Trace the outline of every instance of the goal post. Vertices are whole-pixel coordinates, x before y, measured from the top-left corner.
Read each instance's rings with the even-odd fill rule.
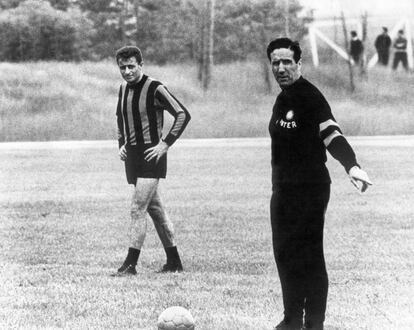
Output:
[[[318,39],[323,42],[336,52],[336,53],[347,61],[351,60],[348,55],[348,51],[329,38],[326,34],[321,31],[321,28],[326,27],[332,27],[341,23],[336,20],[325,20],[327,21],[314,22],[309,25],[309,41],[311,49],[313,65],[317,68],[320,63],[318,53]],[[411,23],[409,19],[400,19],[391,30],[389,34],[393,41],[396,37],[399,29],[405,29],[405,35],[407,39],[407,51],[408,65],[410,69],[414,69],[412,34]],[[347,23],[356,26],[357,35],[362,35],[362,25],[360,21],[356,19],[348,19]],[[375,66],[378,61],[378,56],[376,52],[367,62],[367,68],[369,69]]]

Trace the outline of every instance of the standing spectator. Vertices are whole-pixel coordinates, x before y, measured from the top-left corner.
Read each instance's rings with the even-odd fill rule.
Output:
[[[406,71],[408,70],[407,53],[407,40],[404,36],[404,31],[399,29],[397,38],[394,42],[393,46],[395,51],[393,65],[393,69],[396,70],[399,64],[401,61],[403,66]]]
[[[377,37],[375,43],[375,47],[377,51],[378,57],[378,62],[382,65],[387,66],[389,61],[389,52],[391,44],[391,39],[389,35],[388,36],[388,31],[387,27],[383,27],[383,32],[379,35]]]
[[[356,31],[351,31],[351,32],[350,53],[353,60],[356,65],[362,65],[363,63],[363,54],[364,48],[362,42],[358,37]]]

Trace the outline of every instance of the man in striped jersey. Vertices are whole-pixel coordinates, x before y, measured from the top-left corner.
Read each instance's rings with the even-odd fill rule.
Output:
[[[271,136],[273,193],[271,200],[271,219],[274,253],[282,288],[284,311],[284,320],[274,328],[279,330],[322,329],[325,317],[328,283],[323,251],[323,236],[324,218],[330,194],[330,177],[325,163],[327,159],[326,150],[343,165],[353,184],[364,192],[371,183],[366,173],[360,169],[353,150],[343,135],[331,112],[330,106],[319,90],[312,84],[301,76],[301,50],[299,44],[287,38],[279,38],[269,43],[267,53],[275,79],[281,88],[281,92],[276,99],[269,125],[269,131]]]
[[[162,83],[144,74],[142,69],[143,63],[141,51],[136,46],[125,46],[117,51],[116,59],[121,75],[125,81],[120,87],[116,114],[118,129],[119,155],[121,160],[125,162],[125,166],[127,182],[135,186],[131,207],[131,222],[129,232],[130,242],[127,256],[123,264],[113,276],[135,275],[137,262],[146,236],[147,212],[151,217],[167,255],[167,262],[160,271],[165,272],[171,272],[182,271],[183,269],[174,238],[173,225],[166,213],[158,192],[159,178],[166,178],[167,162],[167,152],[170,146],[177,140],[184,130],[190,119],[190,115],[186,109],[167,89]],[[164,109],[168,111],[175,119],[173,124],[165,138],[162,137]]]

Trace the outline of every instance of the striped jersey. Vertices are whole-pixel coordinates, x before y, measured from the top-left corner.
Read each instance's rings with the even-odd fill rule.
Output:
[[[163,136],[164,110],[167,110],[175,119],[167,135],[163,140],[169,145],[173,144],[183,132],[191,117],[187,110],[167,89],[162,83],[144,74],[140,81],[134,84],[122,83],[120,87],[116,114],[117,116],[118,136],[119,148],[123,145],[134,145],[157,144]]]
[[[284,89],[278,96],[275,103],[269,125],[269,130],[272,141],[272,178],[273,184],[288,183],[300,184],[305,183],[331,183],[330,176],[325,164],[327,160],[326,150],[343,165],[347,172],[352,167],[357,165],[355,154],[343,134],[331,111],[330,106],[320,91],[312,84],[301,76],[296,82]]]

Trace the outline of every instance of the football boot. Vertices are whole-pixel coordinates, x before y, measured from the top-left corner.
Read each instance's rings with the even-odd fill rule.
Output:
[[[137,273],[135,266],[130,264],[123,264],[115,273],[111,274],[111,276],[116,277],[120,277],[127,276],[136,275]]]

